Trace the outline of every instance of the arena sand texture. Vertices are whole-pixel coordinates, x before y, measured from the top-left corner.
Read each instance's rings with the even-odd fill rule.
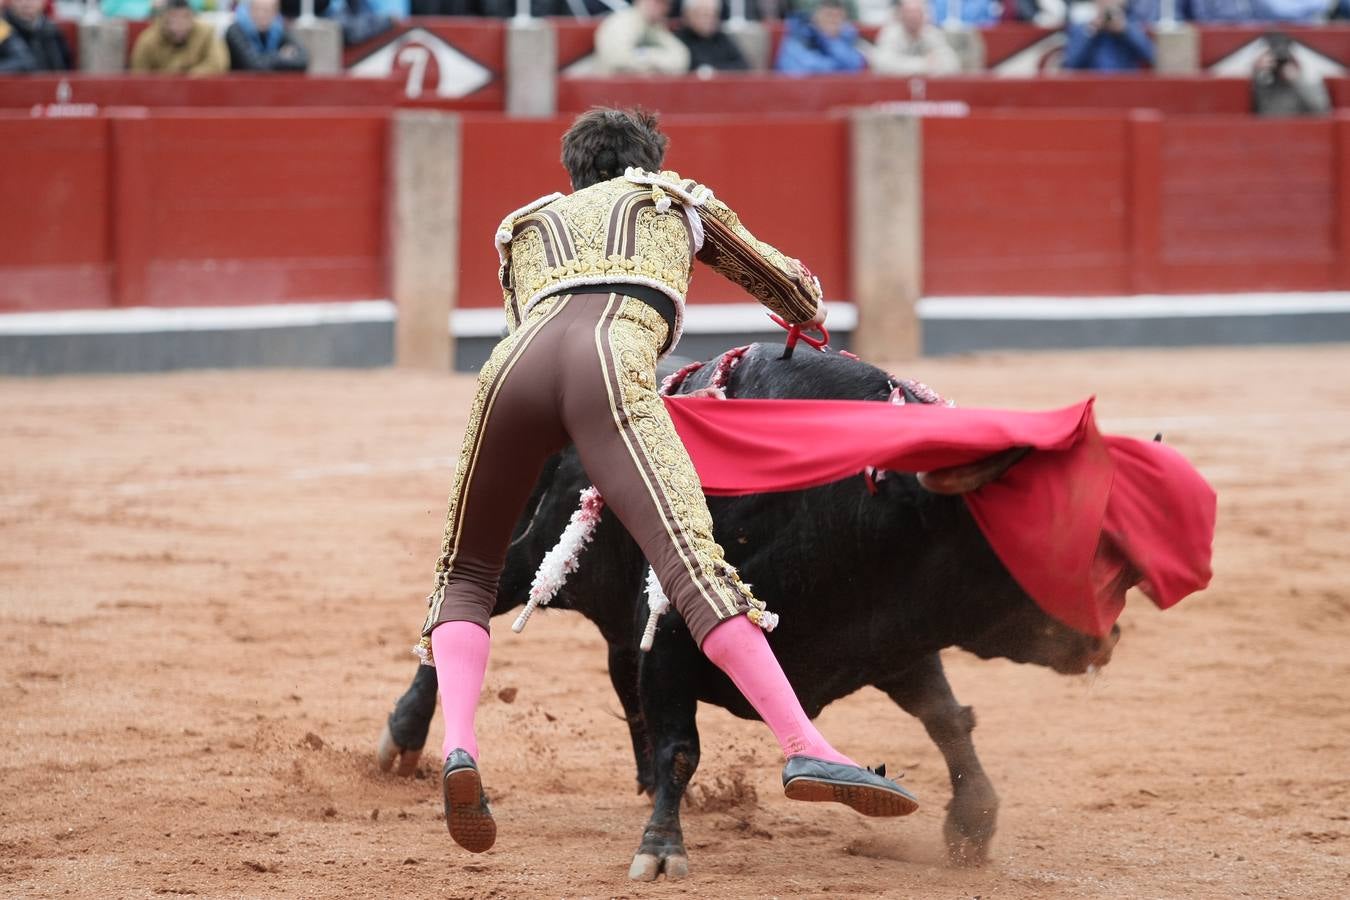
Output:
[[[383,719],[414,670],[412,655],[472,379],[405,372],[262,372],[0,381],[0,896],[667,897],[871,896],[964,898],[1151,897],[1347,897],[1350,886],[1350,347],[980,356],[893,366],[966,404],[1042,408],[1096,392],[1107,429],[1147,437],[1160,430],[1210,477],[1221,495],[1214,587],[1164,614],[1132,595],[1115,661],[1094,679],[948,652],[946,661],[958,696],[978,710],[977,746],[1004,803],[990,866],[968,871],[945,865],[940,826],[949,789],[942,761],[920,726],[871,688],[828,708],[821,729],[860,760],[886,762],[925,803],[907,820],[867,820],[839,808],[787,802],[778,785],[780,760],[766,728],[703,708],[703,757],[684,820],[693,873],[687,881],[632,884],[625,875],[650,807],[634,790],[628,739],[606,676],[603,644],[589,623],[569,613],[543,613],[518,637],[499,619],[480,719],[484,775],[501,827],[496,849],[478,857],[461,852],[445,834],[431,759],[413,781],[378,773],[373,752]]]

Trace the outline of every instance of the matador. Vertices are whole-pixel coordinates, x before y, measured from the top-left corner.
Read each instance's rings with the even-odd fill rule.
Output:
[[[754,237],[710,188],[661,168],[668,140],[646,112],[598,108],[581,115],[564,136],[562,159],[575,190],[542,198],[506,216],[495,235],[508,331],[481,370],[450,495],[445,533],[419,652],[437,671],[445,728],[442,788],[448,832],[470,852],[484,852],[495,843],[496,825],[482,787],[474,718],[488,660],[489,624],[511,533],[546,459],[572,443],[594,485],[643,551],[666,595],[706,656],[727,674],[772,731],[784,755],[783,790],[792,799],[841,802],[866,815],[901,816],[918,808],[912,795],[884,776],[854,763],[827,743],[804,712],[763,634],[773,620],[723,555],[697,475],[657,392],[656,365],[679,341],[694,258],[734,281],[789,323],[820,323],[826,315],[818,282],[802,264]]]

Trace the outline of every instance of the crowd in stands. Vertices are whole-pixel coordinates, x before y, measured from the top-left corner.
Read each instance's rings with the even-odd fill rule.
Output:
[[[582,75],[704,75],[752,68],[743,48],[725,26],[727,18],[783,18],[783,35],[770,67],[791,76],[870,71],[895,76],[938,76],[959,73],[962,62],[949,40],[951,28],[1020,21],[1064,29],[1061,68],[1108,72],[1148,69],[1155,63],[1149,28],[1165,14],[1204,22],[1261,21],[1309,22],[1350,15],[1349,0],[781,0],[528,0],[532,13],[603,17],[595,33],[595,53]],[[129,57],[132,72],[197,76],[231,72],[304,72],[310,57],[285,22],[300,12],[300,0],[100,0],[103,16],[153,20],[138,36]],[[0,74],[71,69],[72,50],[47,13],[52,0],[0,0]],[[392,27],[395,20],[417,14],[514,14],[516,0],[314,0],[314,12],[340,22],[347,45],[358,44]],[[1329,105],[1321,83],[1304,77],[1289,40],[1273,34],[1253,70],[1253,109],[1267,115],[1322,113]],[[880,27],[873,42],[860,39],[859,23]]]
[[[240,0],[234,9],[232,20],[222,36],[216,26],[199,18],[190,0],[159,0],[157,14],[136,40],[130,55],[130,71],[137,73],[158,73],[193,76],[223,75],[231,71],[305,72],[310,61],[307,51],[293,38],[280,14],[279,0]],[[45,0],[8,0],[0,17],[0,74],[71,70],[73,57],[64,35],[44,13]]]
[[[162,11],[136,41],[131,56],[131,71],[139,73],[162,73],[194,76],[219,75],[229,71],[302,72],[308,67],[308,54],[287,31],[279,12],[279,0],[244,0],[235,8],[233,20],[222,39],[213,25],[197,18],[188,0],[164,0]]]

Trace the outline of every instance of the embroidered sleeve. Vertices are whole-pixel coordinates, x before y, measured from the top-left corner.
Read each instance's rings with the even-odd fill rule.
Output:
[[[820,283],[801,262],[756,239],[741,223],[736,213],[715,197],[710,189],[690,179],[683,179],[674,171],[649,172],[629,167],[624,177],[632,183],[652,187],[654,193],[674,197],[684,206],[692,229],[698,258],[746,290],[763,304],[792,324],[806,323],[817,313],[821,296]],[[669,205],[669,200],[658,200],[657,210]]]
[[[818,282],[803,264],[754,237],[741,223],[736,213],[714,196],[699,207],[704,236],[703,246],[696,256],[725,277],[741,286],[767,307],[792,324],[806,323],[816,314],[821,297],[821,290]]]

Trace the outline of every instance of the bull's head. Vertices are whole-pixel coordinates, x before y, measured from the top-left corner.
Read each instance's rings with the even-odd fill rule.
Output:
[[[1076,631],[1048,616],[1029,602],[1000,619],[994,626],[960,646],[982,658],[1008,658],[1015,662],[1043,665],[1061,674],[1082,674],[1102,668],[1109,662],[1120,635],[1119,625],[1113,625],[1107,635],[1098,637]]]
[[[1106,633],[1098,635],[1086,634],[1060,622],[1028,599],[1015,607],[965,648],[984,658],[999,656],[1020,662],[1044,665],[1062,674],[1083,674],[1104,667],[1109,661],[1120,634],[1119,625],[1112,624]],[[1124,606],[1126,591],[1141,583],[1141,575],[1120,550],[1118,545],[1110,535],[1102,534],[1092,566],[1092,590],[1096,595],[1093,601],[1097,608],[1119,612]]]

